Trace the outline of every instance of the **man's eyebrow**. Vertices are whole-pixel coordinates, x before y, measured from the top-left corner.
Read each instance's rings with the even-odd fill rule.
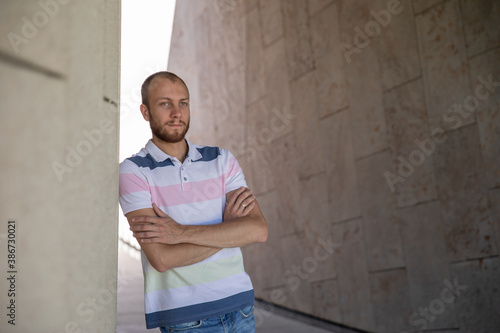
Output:
[[[172,99],[168,97],[161,97],[157,98],[157,101],[162,100],[167,100],[172,101]],[[184,97],[186,98],[181,98],[180,101],[190,100],[189,99],[189,97]]]

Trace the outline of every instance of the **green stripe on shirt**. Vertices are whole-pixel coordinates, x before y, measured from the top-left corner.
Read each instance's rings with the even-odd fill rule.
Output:
[[[243,259],[241,254],[236,255],[208,262],[202,262],[188,266],[171,269],[162,273],[155,270],[150,271],[145,274],[146,286],[145,292],[148,293],[167,289],[171,289],[188,286],[198,285],[219,280],[226,277],[242,273],[244,272]]]

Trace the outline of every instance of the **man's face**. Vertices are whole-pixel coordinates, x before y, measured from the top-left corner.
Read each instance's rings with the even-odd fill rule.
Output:
[[[188,91],[181,81],[177,81],[173,82],[168,79],[162,78],[157,78],[150,84],[149,93],[149,109],[145,105],[141,105],[141,110],[145,119],[150,122],[151,129],[154,136],[163,141],[169,143],[176,143],[183,140],[189,128],[190,117],[189,100]]]

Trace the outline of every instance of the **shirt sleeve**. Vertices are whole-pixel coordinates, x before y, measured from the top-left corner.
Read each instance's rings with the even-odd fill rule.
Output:
[[[125,160],[120,164],[119,187],[119,201],[124,215],[133,211],[146,208],[152,208],[152,200],[150,186],[146,178],[138,166],[129,160]]]
[[[248,187],[242,170],[238,162],[232,153],[226,150],[222,150],[222,153],[226,155],[227,166],[227,170],[225,180],[225,192],[226,194],[241,187]]]

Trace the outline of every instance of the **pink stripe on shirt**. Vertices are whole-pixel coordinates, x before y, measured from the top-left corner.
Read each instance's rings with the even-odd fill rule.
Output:
[[[231,157],[229,161],[229,165],[228,169],[227,178],[231,178],[232,177],[236,174],[242,171],[237,161],[234,157]]]
[[[119,176],[119,181],[121,185],[119,191],[119,196],[122,197],[127,194],[143,191],[149,191],[149,185],[146,180],[141,178],[136,175],[129,173],[121,173]]]
[[[207,201],[219,198],[225,196],[223,181],[225,175],[197,182],[184,183],[184,191],[181,184],[177,184],[165,186],[152,186],[151,189],[152,200],[159,206],[166,207]]]

